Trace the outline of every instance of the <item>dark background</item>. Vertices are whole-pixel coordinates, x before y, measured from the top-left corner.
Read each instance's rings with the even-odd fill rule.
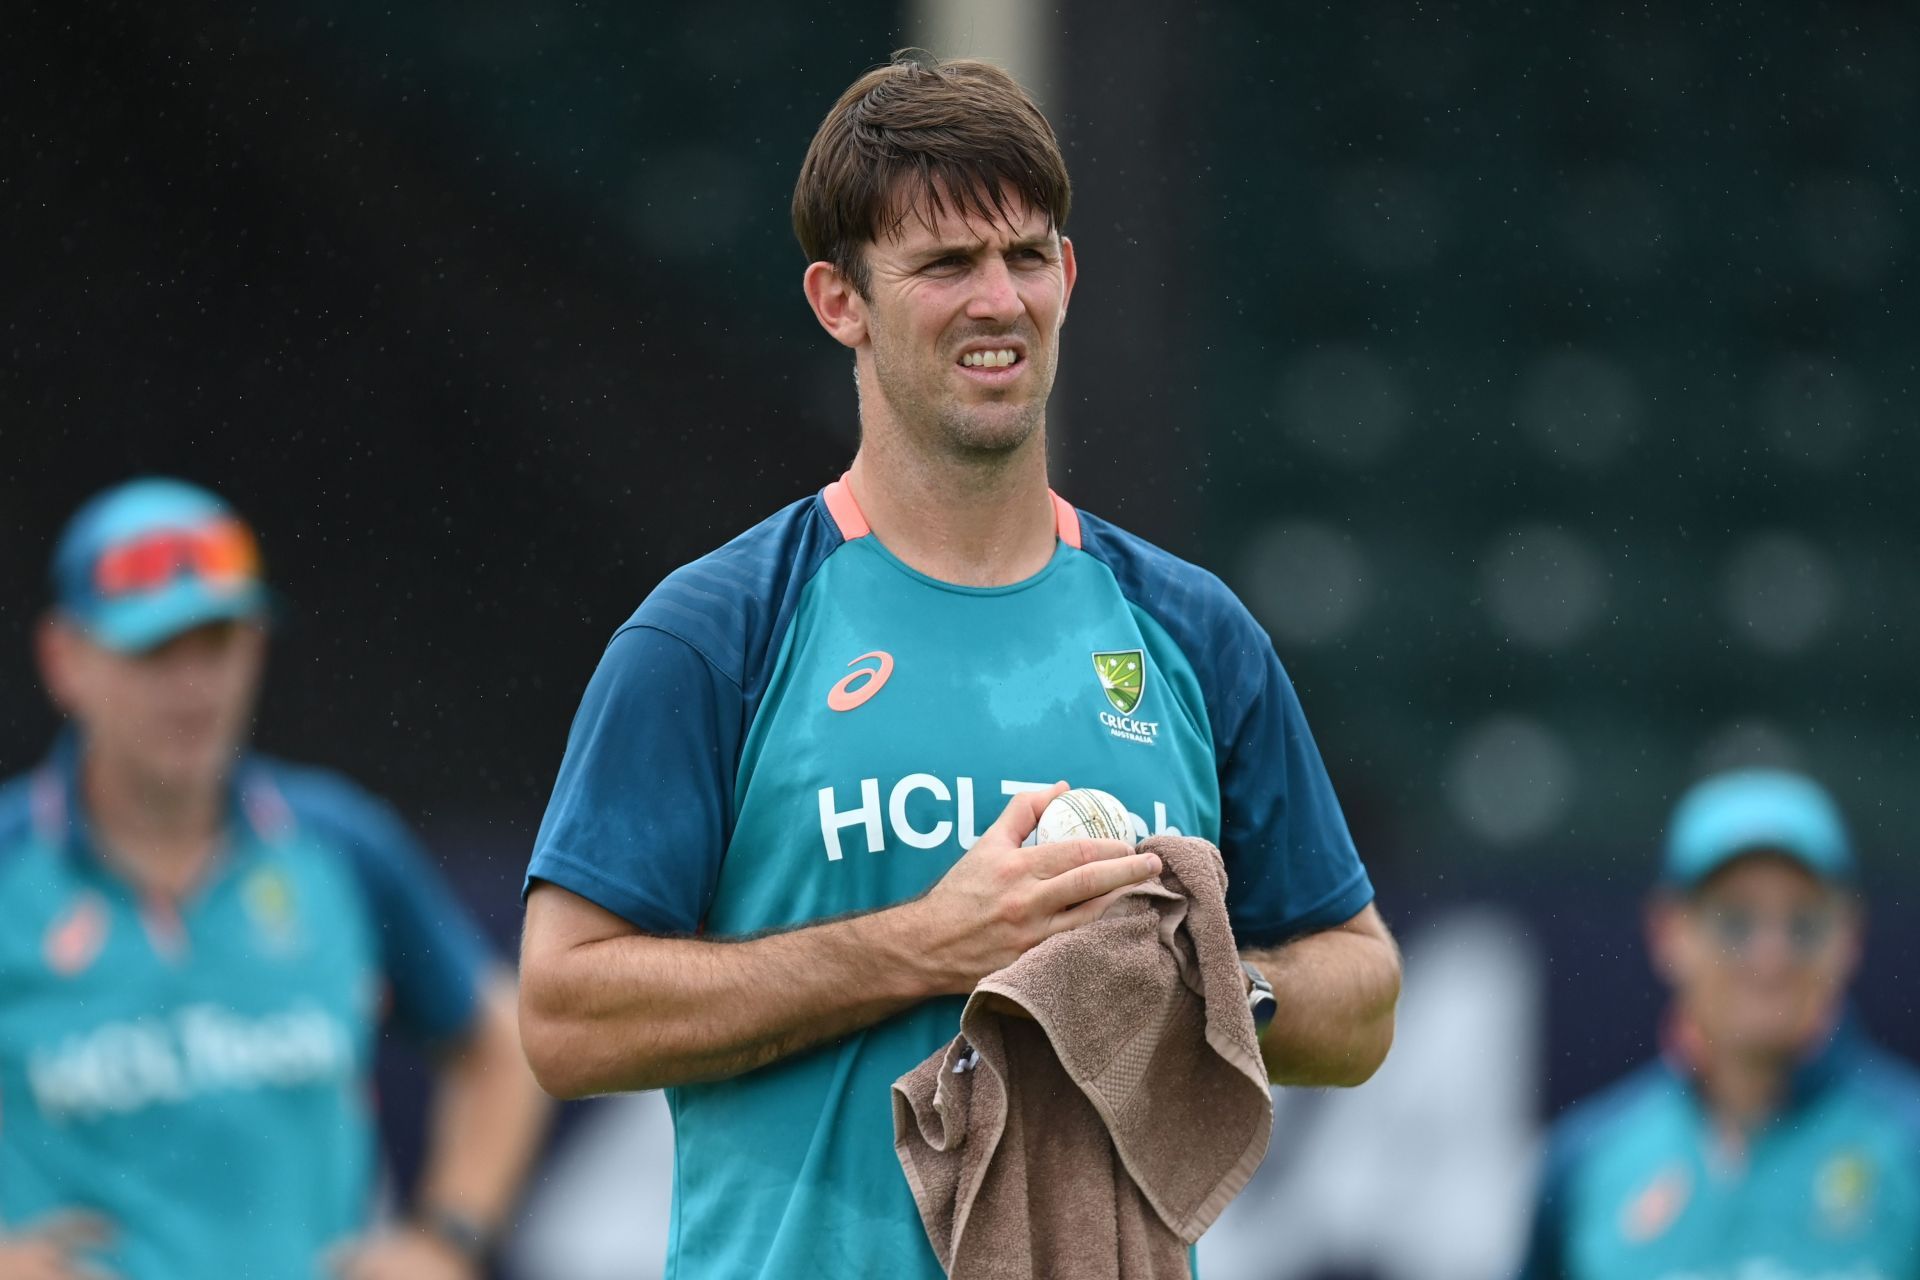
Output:
[[[1658,1002],[1638,952],[1635,912],[1672,796],[1707,767],[1753,761],[1800,764],[1830,783],[1854,821],[1878,920],[1862,1004],[1883,1034],[1920,1050],[1905,979],[1916,963],[1914,626],[1920,619],[1914,189],[1920,59],[1911,7],[1894,4],[1647,6],[1157,5],[1074,0],[1054,6],[1053,116],[1074,174],[1081,277],[1055,402],[1059,490],[1223,574],[1275,632],[1394,923],[1485,898],[1519,907],[1549,954],[1550,1109],[1647,1052]],[[258,735],[275,752],[344,768],[410,813],[503,943],[517,927],[517,881],[581,689],[607,636],[664,573],[838,474],[856,443],[849,363],[806,313],[785,206],[807,137],[842,86],[913,34],[896,3],[294,5],[278,0],[241,12],[220,4],[13,6],[0,65],[0,766],[26,768],[55,728],[28,661],[52,539],[84,496],[135,473],[172,472],[225,492],[256,525],[285,608]]]

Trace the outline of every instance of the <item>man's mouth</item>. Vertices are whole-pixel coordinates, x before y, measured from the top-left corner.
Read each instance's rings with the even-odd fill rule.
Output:
[[[959,363],[965,367],[982,368],[1005,368],[1018,363],[1021,359],[1020,353],[1011,348],[969,351],[960,357]]]

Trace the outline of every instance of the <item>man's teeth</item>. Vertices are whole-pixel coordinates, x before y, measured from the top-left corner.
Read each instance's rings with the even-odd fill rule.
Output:
[[[1019,358],[1013,349],[998,349],[1000,350],[977,351],[966,353],[961,360],[962,365],[972,367],[1004,367],[1012,365]]]

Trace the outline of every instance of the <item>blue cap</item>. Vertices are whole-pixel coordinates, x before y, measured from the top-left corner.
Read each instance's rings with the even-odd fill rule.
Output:
[[[1848,882],[1854,878],[1855,866],[1846,830],[1834,801],[1822,787],[1803,775],[1778,769],[1748,769],[1719,774],[1699,782],[1682,797],[1670,822],[1662,878],[1665,883],[1683,889],[1695,887],[1727,862],[1746,854],[1769,851],[1791,858],[1825,881]]]
[[[204,489],[170,478],[140,478],[117,486],[90,499],[70,520],[56,548],[52,568],[55,608],[105,647],[126,653],[146,651],[189,629],[215,621],[258,617],[267,613],[268,601],[255,536],[222,499]]]

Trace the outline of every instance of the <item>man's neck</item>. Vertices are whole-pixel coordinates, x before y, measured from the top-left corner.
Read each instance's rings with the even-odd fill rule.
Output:
[[[1683,1015],[1676,1018],[1670,1029],[1679,1057],[1690,1066],[1709,1110],[1722,1126],[1741,1133],[1750,1133],[1765,1123],[1785,1104],[1795,1069],[1803,1058],[1803,1054],[1758,1050],[1715,1042]]]
[[[865,438],[849,472],[856,502],[882,545],[911,567],[938,580],[964,586],[985,587],[1011,585],[1041,571],[1055,551],[1055,517],[1045,467],[1044,428],[1010,454],[978,460],[921,457],[895,437]]]
[[[224,821],[224,788],[178,788],[143,778],[135,769],[91,753],[83,760],[82,785],[94,838],[102,857],[143,888],[179,898],[201,877],[222,838]]]
[[[1702,1068],[1701,1087],[1712,1111],[1722,1124],[1742,1132],[1752,1132],[1774,1115],[1784,1103],[1793,1069],[1793,1061],[1771,1055],[1749,1055],[1725,1053],[1711,1056]]]

